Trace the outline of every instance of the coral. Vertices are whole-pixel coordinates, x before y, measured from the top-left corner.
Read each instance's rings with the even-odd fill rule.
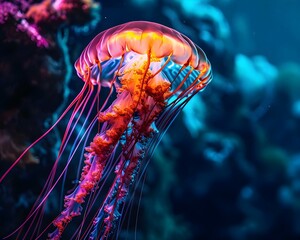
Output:
[[[0,155],[2,160],[4,161],[13,162],[25,149],[25,147],[18,143],[18,138],[17,134],[13,135],[5,130],[0,130],[0,137],[1,135],[0,142]],[[39,163],[39,161],[36,157],[35,158],[31,152],[28,152],[24,157],[20,163],[20,164],[24,165],[25,164],[35,164]]]
[[[36,26],[32,24],[30,24],[26,18],[25,14],[21,11],[29,7],[29,4],[24,1],[20,1],[15,3],[5,2],[0,3],[0,24],[10,25],[11,27],[16,26],[16,30],[21,32],[25,32],[30,39],[35,42],[40,47],[48,47],[49,43],[48,42],[39,32]]]
[[[36,125],[36,129],[32,133],[42,129],[42,124],[45,118],[50,116],[50,109],[54,110],[58,105],[61,99],[62,90],[66,89],[63,94],[63,98],[67,99],[68,88],[59,85],[67,85],[72,73],[72,66],[68,49],[69,29],[75,24],[82,25],[89,24],[89,21],[93,20],[96,10],[99,9],[99,4],[89,0],[75,1],[49,1],[47,0],[40,2],[32,0],[17,0],[12,2],[0,0],[0,35],[2,35],[0,46],[1,51],[0,60],[0,69],[2,76],[1,84],[2,96],[5,101],[0,103],[1,109],[0,114],[1,118],[0,125],[0,129],[5,130],[5,136],[12,135],[8,138],[13,142],[19,142],[19,136],[17,141],[13,140],[14,136],[23,135],[28,135],[27,129],[22,127],[16,122],[22,120],[24,125],[30,121]],[[49,102],[46,97],[41,98],[41,96],[47,96],[46,92],[49,94],[56,94],[57,98],[52,101],[48,104],[49,110],[40,112],[41,105]],[[0,154],[0,159],[9,159],[12,161],[11,157]],[[20,147],[12,148],[17,151],[21,146],[25,146],[25,143],[20,143]],[[19,134],[14,134],[13,132],[19,131]],[[15,71],[15,67],[18,67],[18,71]],[[77,14],[81,16],[76,19]],[[36,97],[40,101],[35,101]],[[25,137],[22,141],[26,141]],[[12,152],[12,156],[16,154]]]
[[[34,41],[38,47],[48,48],[55,43],[55,34],[56,32],[62,24],[69,25],[84,25],[90,17],[90,13],[94,10],[99,8],[99,4],[91,0],[85,0],[77,1],[73,0],[55,1],[45,0],[41,2],[35,3],[35,1],[26,1],[24,0],[14,1],[14,3],[3,1],[0,2],[0,25],[4,25],[3,31],[5,41],[15,41],[19,42],[24,38],[26,42]]]

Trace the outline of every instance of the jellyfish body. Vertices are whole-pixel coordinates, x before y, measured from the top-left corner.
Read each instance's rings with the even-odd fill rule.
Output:
[[[77,186],[71,193],[65,196],[63,209],[56,219],[52,222],[55,229],[48,235],[48,239],[60,239],[65,229],[74,217],[81,215],[82,221],[73,236],[92,239],[109,239],[117,227],[125,206],[125,200],[134,182],[140,179],[149,160],[156,146],[171,123],[187,102],[211,81],[211,69],[210,64],[203,51],[189,39],[185,36],[174,30],[159,24],[150,22],[139,21],[126,23],[101,32],[90,42],[76,62],[75,67],[78,75],[84,82],[83,88],[58,121],[68,112],[72,112],[62,140],[61,146],[56,161],[44,188],[38,200],[24,223],[14,232],[19,232],[19,236],[38,238],[48,231],[49,226],[41,232],[38,227],[32,228],[35,221],[39,226],[42,221],[42,213],[48,198],[59,182],[63,180],[72,161],[81,145],[86,145],[82,163],[78,163],[82,168]],[[63,170],[58,172],[58,162],[66,153],[67,146],[72,136],[76,135],[75,130],[79,121],[84,118],[83,124],[73,144]],[[95,129],[96,133],[90,144],[86,144],[90,135]],[[23,229],[26,224],[34,230],[29,232]],[[110,181],[110,187],[105,189],[105,184]],[[4,178],[11,169],[11,167],[0,180]],[[95,212],[94,205],[98,206]]]

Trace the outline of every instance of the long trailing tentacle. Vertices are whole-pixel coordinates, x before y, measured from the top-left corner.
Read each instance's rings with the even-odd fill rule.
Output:
[[[27,152],[31,149],[46,136],[54,129],[57,125],[66,115],[75,104],[77,104],[78,101],[82,96],[87,87],[88,84],[86,83],[83,88],[73,101],[70,104],[66,109],[55,122],[47,131],[32,143],[25,149],[22,153],[15,161],[5,172],[1,177],[0,180],[0,184],[12,170],[22,159]]]
[[[30,225],[25,233],[25,238],[29,234],[29,230],[33,224],[35,218],[39,216],[38,221],[39,223],[41,220],[42,214],[44,207],[45,202],[57,183],[57,181],[54,185],[52,184],[54,175],[57,168],[58,162],[67,144],[67,140],[74,129],[69,133],[70,126],[74,124],[73,120],[78,112],[83,110],[81,110],[88,100],[89,97],[92,91],[91,85],[86,83],[80,92],[77,96],[66,109],[52,126],[39,138],[29,146],[15,162],[7,171],[2,177],[1,180],[3,180],[6,176],[12,169],[22,158],[26,152],[27,152],[57,126],[61,120],[65,117],[70,110],[74,107],[72,112],[71,117],[68,123],[68,126],[65,132],[57,158],[42,191],[28,215],[25,221],[14,231],[5,238],[7,238],[18,232],[21,234],[23,228],[28,221],[32,219]],[[36,225],[34,232],[38,229],[39,224]],[[77,119],[75,122],[79,120]]]

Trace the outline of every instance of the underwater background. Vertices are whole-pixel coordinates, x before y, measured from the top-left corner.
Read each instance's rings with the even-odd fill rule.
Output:
[[[101,31],[125,22],[137,20],[153,21],[173,28],[187,36],[205,51],[211,63],[214,77],[205,90],[194,97],[175,120],[158,146],[148,167],[145,179],[136,192],[133,217],[121,230],[120,239],[167,239],[242,240],[246,239],[283,240],[300,239],[300,44],[299,16],[300,2],[296,0],[134,0],[115,1],[75,0],[50,1],[20,0],[8,1],[0,0],[0,177],[25,148],[48,129],[80,90],[84,82],[76,76],[73,64],[90,40]],[[58,150],[64,126],[60,126],[51,136],[31,150],[0,185],[0,237],[4,237],[21,224],[44,185]],[[62,205],[60,193],[54,193],[45,210],[46,217],[53,219]],[[70,171],[77,171],[76,166],[70,166]]]

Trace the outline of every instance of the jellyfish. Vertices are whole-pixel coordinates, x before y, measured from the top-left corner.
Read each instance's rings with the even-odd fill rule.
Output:
[[[75,64],[76,73],[83,81],[83,88],[58,119],[48,131],[28,147],[24,152],[4,174],[1,178],[0,183],[13,168],[32,147],[48,134],[65,117],[69,117],[61,142],[57,157],[43,189],[27,218],[9,237],[16,234],[23,239],[39,239],[46,236],[50,239],[59,239],[63,237],[66,228],[74,222],[74,218],[81,218],[73,233],[72,239],[116,239],[122,216],[126,210],[126,205],[129,193],[140,180],[143,175],[155,148],[174,119],[193,96],[205,88],[212,78],[211,66],[203,50],[195,44],[187,37],[172,29],[157,23],[142,21],[135,21],[113,27],[100,33],[88,44]],[[51,193],[59,186],[63,188],[70,165],[74,160],[79,167],[77,183],[73,190],[65,194],[63,207],[57,217],[48,225],[43,222],[43,211]],[[66,158],[62,168],[58,168],[62,158]]]

